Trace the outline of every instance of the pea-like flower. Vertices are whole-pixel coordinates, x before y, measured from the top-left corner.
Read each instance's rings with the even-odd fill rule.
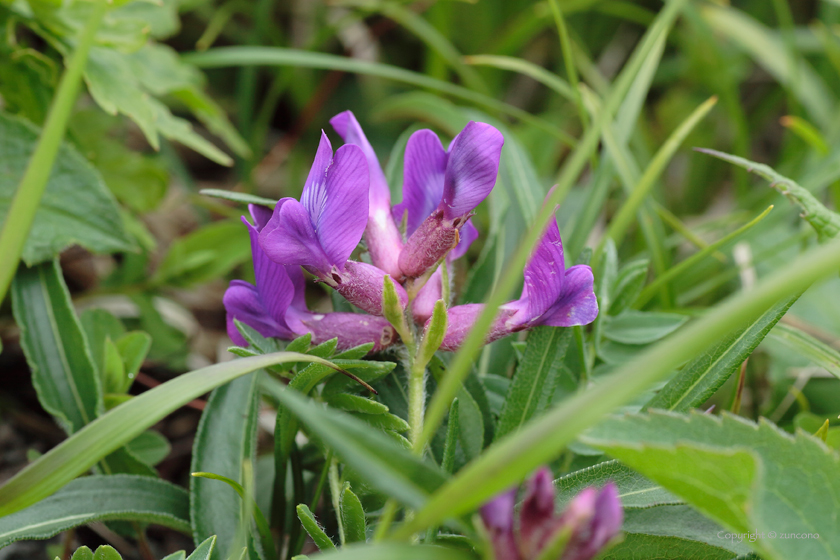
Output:
[[[361,148],[352,144],[342,146],[333,154],[329,140],[322,131],[319,148],[303,189],[300,202],[292,198],[284,198],[278,201],[271,218],[259,234],[259,242],[270,259],[279,264],[301,266],[335,289],[355,306],[375,315],[382,315],[381,297],[385,271],[373,265],[348,259],[360,241],[368,223],[370,179],[367,160]],[[398,294],[404,306],[409,299],[402,287],[398,287]]]
[[[593,290],[594,279],[591,268],[586,265],[577,265],[565,270],[563,247],[555,217],[549,224],[524,271],[524,286],[519,299],[502,305],[484,341],[488,343],[513,333],[541,325],[564,327],[589,324],[596,319],[598,312],[597,299]],[[468,304],[452,307],[447,311],[449,325],[440,350],[454,351],[459,348],[484,308],[484,304]]]
[[[473,229],[468,235],[474,237],[474,228],[468,222],[473,211],[489,194],[496,182],[501,152],[504,140],[500,132],[490,125],[471,121],[452,141],[448,150],[444,149],[437,135],[429,130],[419,130],[410,137],[406,147],[404,167],[403,202],[393,208],[397,222],[405,221],[407,239],[399,257],[399,268],[406,277],[415,278],[422,275],[459,244],[462,228]]]
[[[556,560],[591,560],[617,536],[623,521],[623,512],[616,486],[610,482],[599,490],[593,487],[586,488],[577,495],[559,515],[555,513],[555,493],[550,470],[544,467],[535,473],[529,481],[526,496],[520,509],[517,522],[515,509],[516,489],[512,489],[499,495],[481,508],[481,518],[490,534],[495,560],[533,560],[558,539],[567,539],[561,554]]]
[[[382,317],[352,313],[313,313],[308,310],[304,299],[305,279],[299,266],[278,264],[268,258],[258,241],[260,232],[270,220],[271,212],[265,207],[250,205],[249,210],[254,221],[253,225],[243,218],[250,235],[256,285],[240,280],[233,280],[225,293],[223,301],[227,314],[227,330],[230,337],[235,343],[244,346],[246,342],[234,324],[234,319],[241,321],[267,337],[290,339],[309,333],[316,344],[338,337],[338,348],[342,350],[372,342],[376,351],[382,350],[396,340],[396,334],[392,326]]]

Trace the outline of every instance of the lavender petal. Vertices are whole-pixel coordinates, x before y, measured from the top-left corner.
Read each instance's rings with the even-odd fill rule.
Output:
[[[453,140],[448,150],[449,154],[446,168],[442,200],[439,208],[443,210],[446,218],[451,220],[471,212],[490,192],[495,185],[504,138],[498,130],[488,124],[471,121]]]

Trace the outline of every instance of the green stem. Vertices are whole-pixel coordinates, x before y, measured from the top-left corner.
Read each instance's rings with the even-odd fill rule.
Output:
[[[425,397],[425,363],[418,359],[415,352],[415,357],[411,362],[409,373],[408,401],[408,422],[410,427],[409,440],[416,454],[422,454],[423,448],[421,441],[421,435],[423,430]]]
[[[44,192],[73,107],[78,94],[89,51],[94,41],[96,32],[108,8],[108,3],[99,0],[79,37],[77,48],[72,53],[50,109],[41,136],[9,209],[0,237],[0,288],[0,303],[4,298],[14,275],[37,210]]]

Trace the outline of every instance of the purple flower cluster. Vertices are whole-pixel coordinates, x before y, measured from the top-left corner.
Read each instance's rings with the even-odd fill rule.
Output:
[[[324,132],[300,199],[282,198],[273,210],[251,205],[252,224],[246,222],[251,238],[257,285],[233,280],[225,295],[229,334],[236,343],[245,344],[233,322],[236,318],[266,336],[289,339],[311,332],[316,343],[338,336],[339,349],[372,342],[379,351],[397,340],[396,332],[383,317],[382,294],[386,274],[394,280],[399,299],[418,325],[425,325],[443,292],[443,268],[464,254],[479,234],[471,222],[474,209],[485,199],[495,185],[504,138],[496,128],[484,123],[470,122],[445,149],[436,134],[429,130],[416,131],[407,142],[404,164],[403,201],[392,207],[387,182],[375,154],[354,115],[347,110],[329,121],[346,144],[334,152]],[[598,314],[591,269],[583,265],[565,270],[558,225],[553,219],[526,268],[522,296],[502,307],[486,341],[538,325],[571,326],[592,322]],[[311,313],[303,300],[304,279],[301,267],[370,315],[351,313]],[[479,304],[450,307],[442,350],[457,350],[483,307]],[[349,259],[364,236],[371,264]],[[413,301],[404,286],[413,286]]]
[[[559,515],[555,513],[555,494],[550,470],[543,467],[529,480],[527,493],[518,515],[518,523],[515,514],[516,487],[496,497],[481,508],[482,519],[490,534],[496,560],[534,560],[556,539],[565,536],[567,540],[561,555],[556,560],[588,560],[595,557],[618,533],[623,521],[623,512],[617,489],[613,483],[609,483],[600,490],[590,487],[581,491]]]

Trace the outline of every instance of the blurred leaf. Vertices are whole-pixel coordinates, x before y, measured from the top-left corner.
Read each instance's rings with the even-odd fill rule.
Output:
[[[158,524],[189,534],[190,530],[188,493],[182,488],[159,479],[130,475],[95,475],[80,478],[73,481],[60,491],[27,508],[0,519],[0,548],[20,539],[46,539],[62,531],[96,521],[117,520],[127,520]]]
[[[612,291],[610,304],[608,310],[608,314],[614,316],[619,315],[634,303],[641,292],[648,274],[649,264],[649,260],[638,260],[626,264],[622,267],[615,281]]]
[[[800,432],[796,437],[788,435],[766,421],[756,424],[728,414],[718,417],[695,413],[688,415],[655,412],[650,414],[610,418],[589,432],[582,438],[585,443],[598,447],[682,497],[707,516],[723,524],[726,529],[740,532],[817,533],[819,539],[759,539],[745,543],[767,560],[786,560],[838,556],[840,552],[840,535],[835,530],[833,495],[840,493],[840,482],[824,475],[840,468],[840,457],[819,441]]]
[[[326,552],[322,552],[317,556],[318,560],[455,560],[474,560],[474,554],[461,550],[440,546],[394,543],[377,543],[373,544],[357,544]]]
[[[84,546],[76,550],[70,560],[93,560],[93,553],[88,547]]]
[[[795,351],[800,355],[810,359],[814,364],[823,368],[836,377],[840,378],[840,352],[815,338],[802,330],[788,324],[778,323],[769,334],[769,338],[781,343]]]
[[[459,440],[467,462],[479,456],[484,446],[484,427],[482,413],[478,405],[467,390],[462,388],[458,393],[457,398],[459,403],[458,408],[458,422],[457,420]]]
[[[792,60],[795,55],[786,49],[782,39],[757,21],[743,12],[734,8],[708,4],[703,6],[702,14],[711,27],[737,44],[771,75],[793,93],[809,112],[812,120],[819,123],[829,123],[832,117],[836,100],[821,78],[804,59],[797,57]]]
[[[804,141],[821,155],[826,156],[829,152],[829,147],[819,130],[803,118],[791,115],[787,115],[780,119],[780,123],[795,134]]]
[[[95,253],[108,253],[135,249],[134,245],[126,234],[113,197],[106,188],[99,173],[71,146],[65,143],[60,147],[42,200],[36,213],[32,228],[23,249],[22,260],[29,266],[49,260],[70,245],[78,244]],[[22,119],[0,113],[0,214],[5,218],[12,199],[35,147],[40,131]]]
[[[770,182],[771,186],[787,197],[802,210],[802,215],[816,230],[821,240],[833,238],[840,232],[840,215],[828,209],[807,190],[795,182],[781,175],[768,166],[729,154],[708,149],[697,149],[702,153],[727,161],[761,177]]]
[[[184,287],[204,282],[222,276],[238,265],[248,260],[251,254],[251,247],[246,229],[239,220],[226,220],[208,224],[173,242],[150,281],[155,284],[172,284]]]
[[[295,353],[283,352],[268,355],[242,359],[206,367],[179,376],[159,386],[144,392],[95,420],[29,465],[0,487],[0,516],[7,515],[26,507],[55,492],[79,475],[84,473],[101,458],[127,443],[173,411],[213,389],[255,370],[283,362],[302,361],[325,362],[318,358]]]
[[[103,407],[101,387],[88,345],[76,316],[57,260],[30,268],[22,267],[17,273],[12,286],[13,309],[16,321],[21,329],[21,343],[32,373],[32,379],[42,406],[53,416],[69,435],[76,432],[95,419]]]
[[[235,380],[214,390],[207,402],[196,434],[190,472],[204,472],[222,476],[242,484],[242,462],[255,457],[256,418],[257,410],[257,374],[252,374]],[[213,535],[219,536],[220,544],[213,558],[227,558],[235,541],[240,515],[240,500],[234,489],[205,478],[191,477],[190,482],[191,502],[190,506],[194,540],[196,544]]]
[[[750,325],[730,334],[721,342],[695,358],[667,383],[642,409],[659,408],[684,412],[699,406],[712,396],[752,353],[783,316],[799,296],[794,296],[774,306]]]
[[[171,447],[168,441],[163,435],[156,431],[152,430],[147,430],[129,442],[126,447],[136,458],[150,466],[155,466],[166,458],[171,451]]]
[[[446,475],[436,467],[416,457],[376,430],[370,430],[365,423],[350,416],[318,405],[293,390],[281,390],[271,393],[314,433],[319,437],[349,466],[359,473],[371,486],[411,507],[415,508],[423,504],[427,496],[445,481]]]
[[[642,312],[629,310],[616,317],[610,319],[603,328],[603,335],[610,340],[626,344],[645,344],[660,340],[677,329],[688,320],[688,316],[659,312]]]
[[[307,533],[313,540],[319,550],[327,550],[336,549],[335,545],[319,524],[310,510],[305,504],[299,504],[296,508],[298,517]]]
[[[121,392],[127,392],[140,369],[151,347],[152,341],[151,337],[146,333],[142,331],[132,331],[117,339],[114,344],[122,360],[124,370],[126,375],[125,380],[125,384],[120,388]]]
[[[121,555],[112,547],[108,545],[100,545],[94,553],[93,560],[122,560]]]
[[[560,374],[559,364],[565,355],[571,338],[571,329],[541,326],[534,329],[529,333],[523,359],[519,362],[504,402],[495,433],[496,439],[517,431],[534,416],[545,410],[551,402]]]
[[[359,396],[342,393],[327,396],[324,400],[333,408],[349,412],[358,412],[375,415],[387,413],[389,409],[386,405],[370,399]]]

